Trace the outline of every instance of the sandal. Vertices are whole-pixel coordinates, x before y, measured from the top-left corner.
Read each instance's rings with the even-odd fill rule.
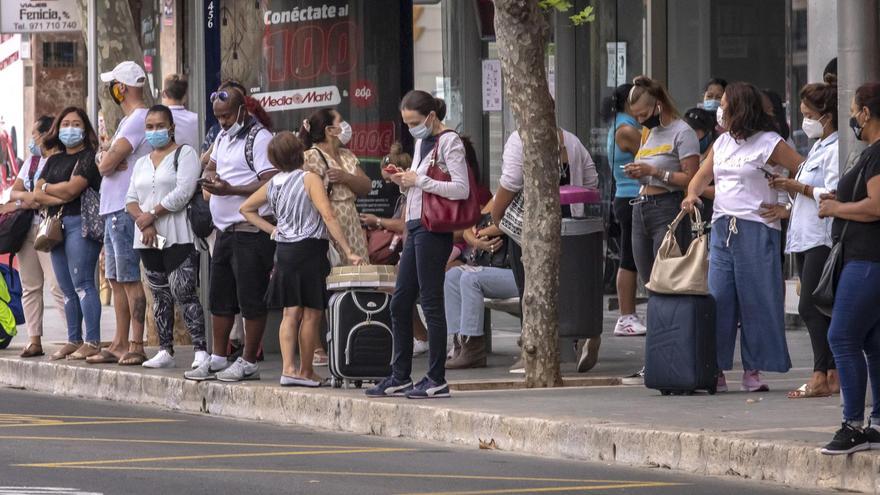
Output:
[[[822,398],[831,396],[831,392],[825,393],[816,393],[809,384],[805,384],[798,388],[788,393],[787,397],[790,399],[815,398]]]
[[[29,343],[28,344],[19,355],[22,358],[29,358],[43,356],[44,354],[41,344]]]
[[[102,349],[97,353],[85,359],[86,363],[91,364],[110,364],[115,363],[120,359],[114,354],[106,349]]]
[[[127,352],[118,360],[118,364],[122,366],[131,366],[142,365],[148,359],[145,353],[141,352]]]
[[[52,360],[59,360],[67,358],[70,355],[77,351],[82,344],[68,342],[60,349],[51,355],[50,358]]]
[[[137,341],[129,340],[130,346],[134,346],[138,345],[142,347],[140,351],[127,351],[122,357],[117,359],[118,364],[122,366],[132,366],[141,365],[148,360],[144,350],[143,351],[144,341]]]
[[[76,351],[66,357],[69,360],[84,360],[92,356],[99,354],[101,350],[99,345],[94,344],[86,342],[81,345]]]

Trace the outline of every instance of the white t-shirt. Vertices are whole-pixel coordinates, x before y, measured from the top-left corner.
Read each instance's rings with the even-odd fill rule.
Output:
[[[188,110],[181,105],[168,106],[172,113],[175,129],[174,134],[176,143],[180,145],[188,145],[197,150],[199,149],[201,142],[199,138],[198,123],[198,115],[194,112]]]
[[[735,217],[739,219],[763,223],[774,229],[781,230],[780,221],[770,222],[761,217],[761,204],[777,204],[778,192],[770,187],[766,176],[760,166],[778,174],[778,169],[767,164],[776,146],[783,140],[776,132],[758,132],[744,141],[737,142],[729,133],[725,133],[714,142],[714,165],[715,193],[713,221],[723,216]]]
[[[100,198],[100,214],[104,215],[116,212],[124,209],[126,197],[135,165],[139,159],[152,151],[152,147],[145,141],[145,120],[148,110],[144,108],[138,108],[122,119],[112,140],[111,145],[120,139],[126,139],[134,150],[125,160],[128,167],[124,170],[115,172],[103,178],[101,185]]]
[[[267,129],[262,129],[255,137],[253,151],[253,171],[247,164],[245,153],[245,148],[248,132],[243,130],[234,138],[225,131],[220,132],[215,142],[211,157],[216,163],[216,171],[219,177],[233,186],[241,186],[249,184],[255,181],[262,175],[274,169],[267,157],[268,145],[273,136]],[[209,203],[214,224],[221,232],[232,225],[246,221],[239,211],[247,197],[241,196],[212,196]],[[272,209],[266,204],[259,212],[263,216],[269,215]]]
[[[38,163],[36,171],[33,180],[29,180],[31,162],[31,158],[24,162],[17,176],[23,183],[26,190],[32,192],[36,183],[40,176],[44,167],[47,162],[48,158],[44,157],[40,157]],[[42,219],[40,215],[34,215],[34,224],[39,225]]]

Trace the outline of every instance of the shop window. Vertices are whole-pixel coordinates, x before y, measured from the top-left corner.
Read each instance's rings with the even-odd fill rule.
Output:
[[[73,42],[43,42],[43,64],[44,68],[70,68],[76,66],[76,44]]]

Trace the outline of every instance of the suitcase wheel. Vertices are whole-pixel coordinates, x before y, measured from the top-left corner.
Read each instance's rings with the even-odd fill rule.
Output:
[[[715,395],[717,391],[717,385],[711,385],[707,390],[709,395]]]
[[[357,381],[355,381],[354,384],[355,388],[360,389],[363,387],[363,382],[359,380]]]
[[[331,377],[331,384],[332,388],[340,388],[342,385],[342,383],[335,377]]]
[[[671,395],[672,392],[668,390],[661,390],[662,397],[663,396],[667,396]]]

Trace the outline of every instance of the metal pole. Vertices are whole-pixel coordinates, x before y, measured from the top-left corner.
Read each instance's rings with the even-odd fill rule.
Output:
[[[88,72],[87,79],[88,83],[87,98],[87,110],[93,125],[97,127],[98,123],[98,55],[97,30],[97,0],[88,0],[87,6],[88,10],[87,15],[88,19],[87,32],[87,46]]]
[[[847,164],[856,158],[865,145],[857,142],[853,134],[847,127],[850,116],[850,104],[857,88],[865,82],[880,80],[880,59],[876,55],[877,46],[880,45],[878,34],[878,0],[848,0],[837,2],[838,16],[838,58],[839,124],[841,128],[839,143],[839,160],[841,174],[847,169]]]

